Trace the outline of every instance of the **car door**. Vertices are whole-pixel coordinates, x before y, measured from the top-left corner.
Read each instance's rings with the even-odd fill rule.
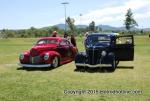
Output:
[[[67,57],[68,59],[73,57],[73,49],[72,51],[73,45],[67,40],[66,39],[67,49]]]
[[[60,43],[59,50],[60,56],[61,54],[61,58],[63,61],[67,61],[69,57],[69,54],[70,48],[68,44],[67,40],[62,40]]]
[[[117,36],[115,42],[115,56],[117,61],[133,61],[134,59],[134,40],[133,35],[126,35],[124,36]]]

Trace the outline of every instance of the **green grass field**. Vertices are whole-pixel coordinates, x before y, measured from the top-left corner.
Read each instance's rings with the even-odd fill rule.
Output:
[[[6,39],[0,39],[0,101],[150,101],[150,38],[147,36],[135,36],[135,60],[132,62],[121,62],[115,72],[95,71],[96,70],[84,71],[75,71],[75,67],[74,62],[69,63],[59,67],[59,68],[48,70],[50,69],[28,69],[26,70],[22,69],[17,65],[18,61],[18,56],[22,51],[30,49],[37,39],[28,38],[20,39],[22,38]],[[143,92],[140,94],[103,94],[88,94],[90,93],[82,94],[65,94],[63,90],[122,90],[139,90]],[[81,38],[78,38],[78,47],[80,51],[84,49]]]

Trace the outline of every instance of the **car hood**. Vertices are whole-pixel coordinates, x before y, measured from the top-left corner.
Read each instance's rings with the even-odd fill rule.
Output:
[[[110,46],[110,43],[98,43],[94,45],[90,44],[92,45],[87,45],[86,48],[89,49],[94,49],[92,48],[97,49],[101,49],[106,48]]]
[[[57,45],[35,45],[37,46],[33,46],[30,51],[30,55],[33,56],[37,56],[44,52],[48,51],[57,50],[55,49],[59,46]]]

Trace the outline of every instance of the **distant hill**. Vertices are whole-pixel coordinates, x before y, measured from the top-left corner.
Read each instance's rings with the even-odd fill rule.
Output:
[[[87,28],[89,26],[85,25],[76,25],[77,28]]]
[[[144,28],[144,31],[150,31],[150,28]]]
[[[65,29],[65,25],[65,24],[58,24],[53,26],[56,26],[60,29]],[[76,25],[77,28],[86,28],[88,26],[86,25]],[[68,25],[66,25],[67,29],[68,27]]]
[[[107,25],[99,25],[97,26],[103,30],[124,30],[124,28],[122,27],[118,28],[120,27],[114,27]]]
[[[53,26],[56,26],[60,29],[65,29],[65,25],[66,24],[58,24]],[[66,25],[67,29],[68,27],[68,25]]]
[[[101,28],[103,31],[110,30],[115,31],[119,31],[126,30],[125,27],[115,27],[108,25],[98,25],[97,27]],[[55,26],[56,26],[60,29],[65,29],[65,24],[58,24],[56,25],[52,25]],[[77,28],[84,28],[88,27],[88,25],[76,25]],[[141,30],[140,28],[133,28],[130,30]],[[150,28],[144,28],[143,30],[148,31],[150,31]],[[49,27],[42,27],[46,29],[47,28],[53,27],[51,26],[47,26]],[[68,30],[68,25],[66,25],[66,26]]]
[[[125,30],[125,28],[123,27],[115,27],[108,25],[99,25],[96,27],[102,28],[102,30],[114,30],[112,31],[119,30]],[[53,26],[56,26],[61,29],[65,29],[65,24],[58,24]],[[86,25],[76,25],[77,28],[85,28],[89,26]],[[132,29],[135,30],[137,30],[137,28]],[[67,27],[68,29],[68,24]]]

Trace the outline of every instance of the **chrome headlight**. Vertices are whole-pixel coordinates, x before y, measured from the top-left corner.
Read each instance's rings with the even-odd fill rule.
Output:
[[[106,56],[107,52],[106,54],[106,51],[102,51],[101,55],[104,56]]]
[[[21,61],[22,60],[24,59],[24,54],[22,52],[19,57]]]
[[[47,52],[44,56],[44,60],[48,60],[49,58],[49,54]]]

